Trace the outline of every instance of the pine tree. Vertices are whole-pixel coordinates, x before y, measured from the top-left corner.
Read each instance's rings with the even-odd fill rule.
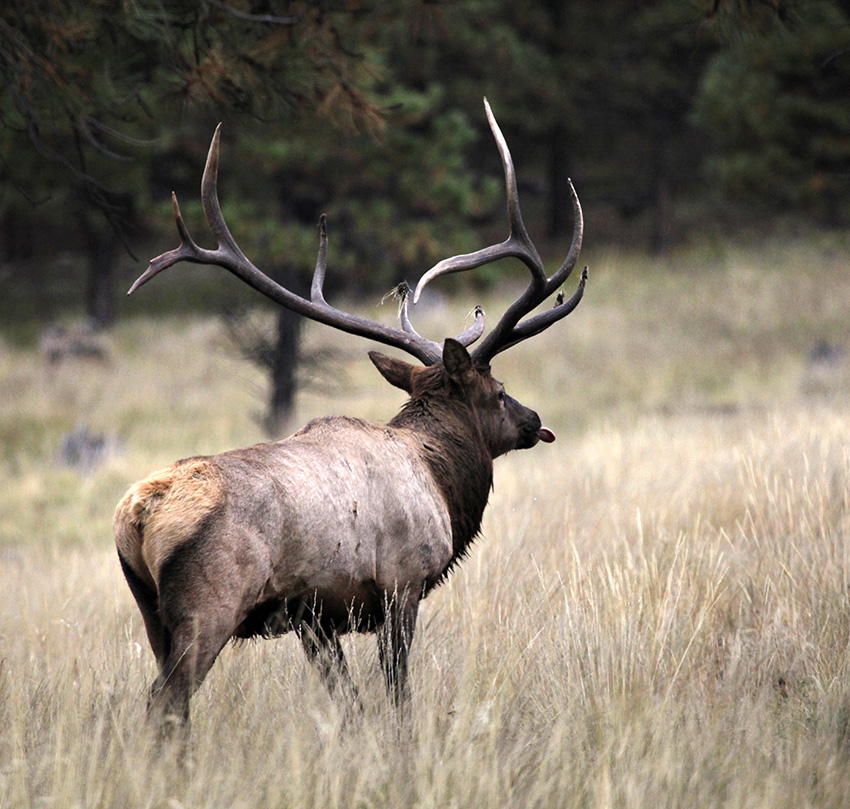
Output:
[[[246,3],[137,0],[133,4],[109,0],[9,0],[0,13],[0,201],[6,214],[6,229],[16,231],[47,222],[60,229],[69,246],[83,250],[90,257],[89,315],[105,325],[113,318],[111,280],[118,239],[129,249],[134,227],[139,226],[140,203],[147,203],[148,166],[153,138],[161,138],[174,122],[206,112],[212,117],[263,122],[291,119],[306,111],[343,128],[380,129],[381,113],[361,89],[369,70],[362,58],[347,48],[343,31],[356,17],[354,5],[262,3],[262,14]],[[7,254],[34,241],[14,236],[6,241]],[[299,9],[297,14],[286,13],[291,4]]]
[[[712,131],[720,153],[707,164],[710,175],[729,196],[775,208],[807,210],[826,224],[842,225],[850,214],[850,186],[847,179],[850,168],[850,107],[847,102],[847,87],[850,80],[850,48],[847,37],[850,13],[841,3],[824,0],[800,5],[788,23],[775,23],[765,31],[741,31],[713,61],[704,78],[696,111],[697,120]]]

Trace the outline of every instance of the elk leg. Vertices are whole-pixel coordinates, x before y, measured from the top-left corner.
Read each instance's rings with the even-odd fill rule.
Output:
[[[190,617],[177,625],[170,633],[170,649],[157,677],[151,687],[148,709],[149,717],[155,721],[166,736],[172,735],[175,730],[189,727],[189,706],[191,697],[200,686],[230,636],[229,628],[202,625],[197,617]]]
[[[418,593],[412,593],[406,589],[401,594],[395,593],[385,596],[383,624],[378,628],[378,641],[379,655],[388,693],[396,706],[400,708],[409,702],[410,692],[408,681],[408,656],[414,633],[419,603]]]
[[[298,634],[307,656],[317,668],[331,696],[335,696],[340,689],[356,703],[358,702],[358,692],[350,673],[338,635],[335,631],[326,629],[316,623],[304,621],[299,626]]]
[[[142,580],[123,559],[119,553],[119,558],[126,580],[142,616],[148,639],[158,665],[161,669],[168,654],[170,643],[170,637],[159,616],[158,605],[158,597],[155,589]]]
[[[189,727],[189,700],[198,689],[221,651],[232,635],[234,623],[232,616],[236,612],[223,599],[218,605],[196,603],[193,612],[179,610],[179,616],[170,628],[170,648],[158,676],[151,687],[148,715],[158,723],[167,736],[176,729]],[[161,605],[161,610],[167,618],[169,611]],[[180,598],[181,606],[185,607],[185,600]]]

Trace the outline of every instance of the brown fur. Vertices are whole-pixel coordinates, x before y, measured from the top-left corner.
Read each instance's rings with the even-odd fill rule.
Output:
[[[458,402],[449,397],[451,381],[441,365],[421,370],[415,378],[410,400],[389,424],[393,427],[413,430],[421,439],[421,453],[445,498],[451,519],[453,548],[451,566],[463,555],[480,529],[481,520],[492,486],[492,459],[482,442],[459,441],[459,436],[467,436],[470,429],[468,407],[458,407]]]

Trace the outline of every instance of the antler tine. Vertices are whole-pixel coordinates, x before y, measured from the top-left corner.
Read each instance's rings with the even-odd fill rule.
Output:
[[[574,268],[581,250],[583,238],[583,212],[576,191],[570,178],[567,182],[572,208],[574,226],[570,248],[562,265],[554,274],[547,279],[546,288],[546,298],[568,279]]]
[[[224,219],[219,200],[217,189],[220,137],[222,124],[218,123],[211,142],[202,179],[201,189],[202,205],[207,221],[218,246],[218,252],[234,261],[234,264],[245,264],[245,269],[252,268],[256,273],[263,274],[254,267],[241,250],[231,234]]]
[[[237,257],[250,264],[236,244],[224,221],[217,195],[217,182],[218,158],[221,123],[216,128],[210,145],[201,184],[202,205],[208,223],[217,241],[218,247],[216,251],[207,250],[198,246],[191,237],[182,217],[176,195],[172,192],[172,202],[177,228],[181,238],[181,245],[176,249],[163,254],[151,260],[147,269],[133,284],[127,294],[130,295],[160,272],[181,261],[216,264],[226,257]]]
[[[402,327],[405,331],[413,334],[417,334],[416,330],[413,326],[409,316],[409,309],[410,287],[407,281],[401,281],[393,291],[394,295],[399,298],[400,302],[399,309],[399,316]]]
[[[580,253],[583,236],[583,216],[581,206],[572,181],[567,179],[572,204],[574,224],[571,246],[561,267],[544,282],[542,289],[533,281],[526,289],[522,296],[508,308],[500,321],[482,342],[473,355],[478,362],[488,362],[497,354],[529,337],[536,335],[573,311],[583,297],[588,275],[587,266],[583,272],[577,289],[569,301],[559,300],[553,309],[520,322],[522,318],[557,290],[570,276]]]
[[[209,226],[217,242],[216,250],[201,249],[193,240],[187,230],[174,193],[172,197],[176,224],[181,240],[180,246],[151,260],[147,269],[134,283],[127,294],[132,294],[157,274],[181,261],[221,266],[274,302],[301,315],[341,330],[398,348],[414,356],[426,365],[433,365],[442,359],[442,346],[418,334],[410,323],[406,301],[402,307],[402,329],[394,328],[338,310],[325,301],[323,285],[327,265],[328,243],[326,216],[322,215],[319,222],[320,241],[310,300],[300,297],[265,275],[245,256],[228,229],[221,210],[217,189],[221,124],[218,125],[212,139],[201,183],[202,206]],[[477,312],[474,324],[456,339],[468,346],[483,333],[483,312]]]
[[[467,347],[480,338],[483,333],[485,324],[484,320],[484,310],[480,305],[476,305],[473,312],[473,322],[471,326],[455,338],[458,342]]]
[[[560,293],[556,302],[552,308],[532,317],[528,318],[520,323],[511,330],[510,339],[499,347],[497,354],[528,338],[540,333],[554,323],[570,314],[578,305],[583,296],[588,277],[588,267],[584,267],[578,287],[569,300],[564,300],[563,293]]]
[[[172,203],[176,224],[181,240],[180,246],[151,260],[147,269],[131,286],[127,294],[130,295],[160,272],[180,261],[199,261],[198,256],[205,251],[196,245],[189,234],[182,217],[176,195],[172,191]]]
[[[319,226],[320,236],[320,245],[317,257],[317,261],[311,285],[311,301],[315,303],[326,303],[323,292],[323,286],[327,265],[328,246],[327,225],[327,217],[323,212],[320,216]]]
[[[480,338],[484,330],[484,312],[482,306],[476,306],[473,312],[473,322],[471,326],[454,338],[466,348]],[[398,285],[395,291],[400,297],[399,315],[402,327],[405,331],[413,335],[419,336],[410,319],[409,312],[409,306],[411,291],[409,284],[405,281]]]
[[[543,263],[527,232],[521,215],[515,170],[508,146],[488,102],[484,99],[489,124],[501,156],[504,169],[510,234],[504,242],[471,253],[444,259],[423,275],[418,284],[413,299],[416,304],[426,284],[441,275],[475,268],[506,257],[519,258],[531,271],[531,279],[525,291],[506,311],[493,329],[472,354],[478,363],[486,363],[499,352],[541,331],[571,312],[582,298],[587,279],[587,271],[583,273],[578,289],[567,303],[558,302],[553,310],[533,317],[521,323],[521,319],[541,303],[567,280],[575,265],[581,248],[583,232],[583,219],[581,207],[572,182],[568,181],[574,221],[572,242],[565,261],[553,275],[547,278]]]
[[[423,275],[417,285],[413,299],[415,305],[418,301],[420,296],[426,285],[439,276],[465,270],[473,269],[506,257],[515,257],[524,262],[532,273],[532,283],[536,289],[542,289],[546,281],[545,269],[538,253],[525,228],[520,209],[514,164],[507,143],[485,97],[484,103],[488,121],[502,160],[505,178],[508,216],[511,230],[508,238],[500,244],[487,247],[474,252],[453,257],[442,260]]]

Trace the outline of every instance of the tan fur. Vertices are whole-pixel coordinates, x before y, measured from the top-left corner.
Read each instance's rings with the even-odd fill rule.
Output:
[[[130,488],[116,508],[114,523],[116,542],[120,555],[137,574],[153,586],[157,585],[161,565],[182,542],[191,537],[201,523],[223,499],[223,488],[220,472],[206,457],[179,462],[169,467],[153,473]]]

